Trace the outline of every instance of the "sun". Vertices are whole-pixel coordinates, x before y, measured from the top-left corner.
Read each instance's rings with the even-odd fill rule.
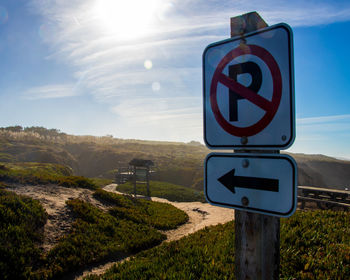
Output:
[[[154,30],[156,23],[157,15],[160,9],[160,0],[96,0],[94,8],[94,13],[98,23],[104,32],[117,36],[121,39],[131,39],[149,35]]]

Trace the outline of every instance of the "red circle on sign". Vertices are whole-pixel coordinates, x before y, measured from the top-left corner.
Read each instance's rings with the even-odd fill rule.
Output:
[[[255,135],[261,131],[271,122],[277,111],[279,106],[282,94],[282,80],[280,71],[277,63],[271,54],[263,48],[255,45],[244,45],[244,47],[240,46],[228,53],[219,63],[214,73],[211,84],[210,95],[211,108],[217,121],[225,131],[232,135],[242,137]],[[273,82],[273,91],[272,100],[270,101],[266,99],[223,74],[223,71],[229,62],[242,55],[246,55],[250,54],[258,57],[266,64],[271,73]],[[221,115],[217,101],[217,87],[219,82],[223,84],[243,97],[264,110],[265,110],[264,116],[256,123],[248,127],[238,127],[231,124]]]

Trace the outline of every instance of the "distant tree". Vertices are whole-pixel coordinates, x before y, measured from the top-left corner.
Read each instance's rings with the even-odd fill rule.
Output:
[[[23,131],[23,127],[18,125],[14,126],[11,126],[3,128],[0,129],[2,130],[14,132],[19,132]]]
[[[61,130],[55,129],[48,129],[43,127],[35,126],[31,126],[33,127],[28,127],[24,128],[24,131],[27,132],[32,132],[37,133],[42,136],[52,136],[52,137],[65,135],[66,134],[59,131]]]

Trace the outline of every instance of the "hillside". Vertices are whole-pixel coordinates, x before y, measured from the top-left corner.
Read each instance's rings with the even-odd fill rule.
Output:
[[[158,279],[235,279],[235,242],[234,221],[225,224],[206,228],[175,242],[165,243],[157,247],[140,253],[126,262],[118,263],[104,274],[87,276],[84,280],[98,280],[123,279],[127,280]],[[279,279],[349,279],[350,275],[349,259],[350,245],[350,223],[350,215],[346,212],[316,211],[304,212],[298,211],[290,218],[281,220],[281,231],[280,252],[281,256],[280,271]]]
[[[34,186],[17,184],[10,185],[0,189],[0,271],[1,279],[50,279],[60,277],[66,278],[67,273],[74,272],[91,264],[111,259],[122,258],[131,254],[157,245],[167,238],[165,230],[173,230],[188,221],[189,217],[185,212],[167,203],[143,200],[135,200],[128,196],[107,192],[101,189],[94,191],[75,187],[71,188],[55,185],[38,185]]]
[[[28,162],[57,163],[71,168],[74,175],[90,177],[114,178],[116,170],[121,167],[126,167],[129,161],[135,158],[151,159],[156,165],[152,180],[163,181],[199,190],[203,190],[203,162],[205,157],[210,151],[203,145],[197,142],[183,143],[117,139],[110,136],[99,137],[89,136],[77,136],[65,134],[54,129],[50,130],[40,127],[23,128],[17,125],[16,127],[0,128],[0,162]],[[350,184],[350,162],[320,155],[292,154],[298,164],[298,185],[302,185],[342,189]]]
[[[136,200],[116,193],[114,184],[95,191],[78,187],[70,188],[54,185],[4,185],[0,188],[0,237],[0,275],[8,279],[82,279],[81,276],[93,275],[83,279],[202,279],[234,279],[234,226],[232,222],[214,227],[205,227],[233,220],[233,210],[216,207],[198,202],[170,202],[164,199]],[[347,279],[350,274],[349,265],[349,212],[319,211],[298,211],[290,218],[281,220],[281,279]],[[97,276],[108,269],[105,274]]]
[[[200,202],[170,202],[166,199],[154,198],[150,200],[134,199],[116,192],[113,184],[107,186],[103,189],[94,190],[77,187],[66,187],[53,184],[45,185],[11,184],[5,183],[0,181],[0,274],[5,279],[73,279],[78,275],[82,275],[85,269],[90,273],[89,264],[93,268],[101,264],[105,267],[110,267],[114,262],[128,257],[141,250],[156,246],[165,240],[170,241],[177,240],[206,226],[214,225],[232,220],[234,216],[232,209],[223,209]]]
[[[5,279],[79,279],[93,272],[87,279],[160,279],[164,278],[181,279],[198,279],[202,277],[213,279],[232,279],[234,268],[234,227],[232,223],[208,228],[208,226],[231,221],[234,217],[232,209],[226,209],[199,202],[171,202],[163,198],[139,199],[118,192],[116,184],[110,184],[100,189],[95,180],[71,175],[70,170],[58,164],[22,163],[2,163],[0,168],[0,275]],[[281,220],[281,278],[286,279],[347,279],[350,274],[349,267],[349,213],[340,211],[298,211],[293,217]],[[162,194],[171,184],[156,182],[158,186],[153,190]],[[184,195],[183,189],[173,185],[170,194],[178,192],[177,197]],[[120,185],[128,190],[129,184]],[[100,277],[95,274],[107,272]],[[190,192],[185,195],[192,197]]]

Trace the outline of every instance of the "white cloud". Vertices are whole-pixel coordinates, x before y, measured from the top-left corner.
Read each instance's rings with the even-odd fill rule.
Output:
[[[312,124],[321,124],[339,122],[346,121],[350,123],[350,114],[344,114],[342,115],[321,116],[317,117],[299,118],[297,120],[297,124],[303,125]]]
[[[314,135],[314,138],[328,138],[333,133],[337,133],[337,135],[342,134],[346,134],[350,136],[350,114],[343,115],[337,115],[327,116],[313,117],[297,119],[297,127],[301,135],[308,135],[309,138],[311,134]]]
[[[286,22],[293,26],[306,26],[324,24],[346,20],[350,20],[350,4],[335,5],[331,2],[307,1],[215,1],[200,1],[191,0],[176,2],[168,0],[158,1],[159,8],[156,14],[157,27],[152,35],[126,40],[113,33],[106,32],[101,27],[94,9],[96,1],[63,1],[49,2],[45,0],[32,0],[32,10],[40,13],[47,21],[46,25],[51,28],[51,32],[46,32],[43,40],[53,48],[53,54],[47,59],[57,59],[73,66],[76,72],[84,71],[86,75],[83,82],[100,101],[103,96],[115,95],[120,96],[127,96],[139,90],[138,86],[151,84],[156,81],[162,84],[171,76],[175,79],[183,79],[178,74],[179,68],[186,68],[196,58],[196,68],[200,63],[200,55],[208,43],[229,37],[229,18],[256,9],[270,25],[281,21]],[[146,60],[150,60],[154,63],[151,73],[145,74],[143,65]]]
[[[296,139],[295,143],[289,151],[298,152],[322,154],[326,154],[339,157],[350,157],[349,138],[350,140],[350,114],[346,114],[342,115],[337,115],[301,118],[297,118]]]
[[[126,40],[110,32],[106,32],[100,26],[92,8],[95,0],[54,1],[34,0],[32,4],[32,10],[42,15],[51,31],[44,34],[43,41],[51,47],[53,53],[46,59],[53,59],[68,64],[73,70],[72,76],[78,78],[80,86],[85,88],[85,94],[90,94],[99,102],[104,103],[122,119],[123,124],[130,123],[146,133],[156,133],[176,137],[175,134],[190,135],[195,139],[201,138],[201,112],[202,108],[201,93],[201,55],[206,45],[212,42],[229,37],[230,30],[229,23],[230,17],[254,10],[258,11],[268,24],[286,22],[293,26],[310,26],[350,20],[350,4],[336,5],[331,2],[309,1],[224,1],[220,0],[210,1],[187,0],[181,1],[162,0],[157,16],[157,29],[150,35]],[[54,85],[30,89],[25,95],[34,98],[55,98],[76,95],[72,85]],[[306,131],[306,125],[311,126],[315,136],[320,131],[335,129],[334,124],[327,123],[327,129],[322,119],[300,119],[298,123],[299,131]],[[147,60],[152,61],[152,69],[146,70],[143,63]],[[156,92],[151,88],[156,82],[161,85]],[[176,133],[173,126],[179,129]],[[129,128],[125,124],[125,131]]]
[[[47,85],[43,86],[35,87],[29,89],[23,93],[23,97],[26,99],[32,100],[41,99],[47,99],[64,98],[78,95],[74,84],[58,84],[54,85]]]
[[[118,116],[121,124],[126,124],[130,130],[136,129],[139,139],[141,134],[143,139],[157,139],[179,141],[201,140],[202,136],[202,112],[201,107],[196,106],[201,103],[201,99],[188,97],[180,98],[175,97],[173,98],[147,98],[131,99],[125,100],[112,108],[112,112]],[[131,132],[124,128],[125,135],[130,135]]]
[[[115,114],[134,122],[138,122],[142,123],[156,121],[171,119],[178,119],[180,123],[184,121],[180,117],[187,116],[185,117],[193,116],[197,117],[198,116],[201,120],[202,114],[201,107],[197,106],[198,103],[201,104],[201,99],[199,98],[184,97],[182,98],[173,97],[161,98],[156,98],[138,98],[126,99],[116,106],[113,107],[112,110]],[[185,126],[187,125],[183,124]]]

